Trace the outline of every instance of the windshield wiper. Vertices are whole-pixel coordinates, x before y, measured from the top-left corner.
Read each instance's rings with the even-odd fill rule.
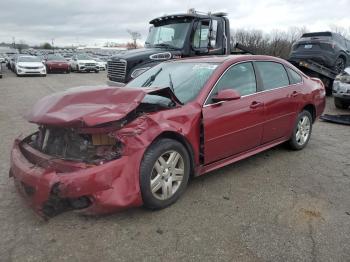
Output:
[[[160,68],[156,73],[152,75],[146,80],[142,86],[143,87],[149,87],[155,80],[158,75],[162,70],[162,68]]]
[[[170,89],[171,89],[174,94],[175,92],[172,79],[171,74],[170,72],[169,74],[169,83]]]

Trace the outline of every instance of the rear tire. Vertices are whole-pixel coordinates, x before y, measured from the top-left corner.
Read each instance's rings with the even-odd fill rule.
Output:
[[[294,150],[300,150],[304,148],[307,145],[312,133],[312,121],[313,123],[312,117],[309,111],[304,110],[298,115],[293,131],[292,137],[290,138],[289,143],[290,148]]]
[[[341,109],[346,109],[350,106],[349,105],[348,103],[345,103],[340,99],[336,97],[334,97],[334,103],[336,107],[336,108]]]
[[[339,74],[344,71],[346,63],[345,64],[345,59],[341,57],[338,57],[335,63],[334,69],[335,73],[336,71],[338,75]]]
[[[190,160],[189,155],[186,149],[182,144],[175,140],[169,139],[159,139],[150,146],[145,153],[140,166],[140,187],[143,200],[145,207],[151,209],[162,209],[176,202],[183,193],[187,185],[190,173]]]

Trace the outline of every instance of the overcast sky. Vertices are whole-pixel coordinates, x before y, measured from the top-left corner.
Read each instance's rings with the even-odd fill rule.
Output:
[[[12,42],[12,36],[18,43],[21,39],[30,44],[37,44],[50,41],[54,38],[55,45],[102,44],[107,41],[124,42],[129,39],[127,28],[140,32],[144,41],[148,31],[148,21],[160,15],[185,12],[189,8],[194,8],[201,11],[223,11],[228,12],[232,28],[258,29],[268,32],[274,29],[284,30],[294,26],[305,26],[311,31],[329,30],[331,25],[347,28],[350,28],[350,0],[319,0],[315,1],[299,0],[203,0],[132,0],[128,1],[112,0],[86,0],[82,1],[74,0],[0,0],[0,42]]]

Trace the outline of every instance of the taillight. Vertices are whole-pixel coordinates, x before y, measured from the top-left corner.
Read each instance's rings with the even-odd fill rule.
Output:
[[[322,42],[324,43],[320,43],[320,47],[325,50],[331,50],[335,48],[335,42]]]

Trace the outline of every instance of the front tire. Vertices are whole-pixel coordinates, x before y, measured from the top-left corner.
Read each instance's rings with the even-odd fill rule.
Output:
[[[304,148],[307,145],[312,133],[312,117],[309,111],[304,110],[298,115],[296,123],[294,127],[292,136],[289,142],[291,149],[296,150],[300,150]]]
[[[151,145],[145,153],[140,166],[140,185],[144,206],[150,209],[162,209],[176,202],[183,193],[187,185],[190,173],[190,160],[189,155],[185,147],[177,141],[170,139],[159,139]]]

